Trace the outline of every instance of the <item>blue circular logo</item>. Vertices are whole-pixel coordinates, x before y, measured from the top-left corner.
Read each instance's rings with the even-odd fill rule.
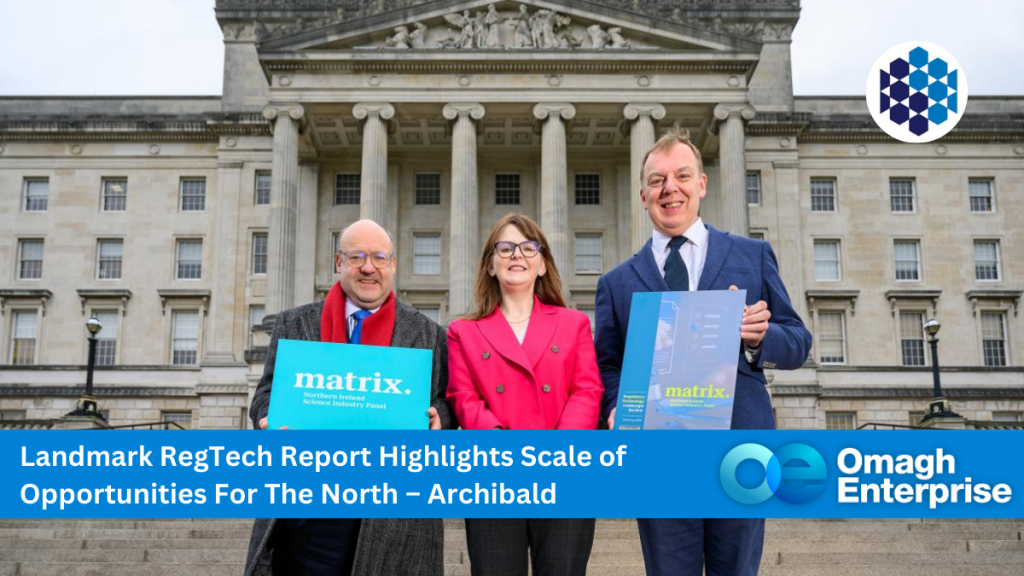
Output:
[[[783,501],[792,504],[804,504],[816,498],[823,491],[827,474],[827,469],[823,457],[814,449],[804,444],[795,443],[786,445],[779,449],[775,453],[758,444],[748,443],[735,447],[723,459],[720,470],[720,481],[727,494],[736,501],[742,504],[758,504],[768,500],[774,495]],[[746,488],[737,481],[736,473],[740,464],[747,460],[755,460],[765,468],[765,479],[761,484],[753,488]],[[789,464],[802,461],[803,466]]]

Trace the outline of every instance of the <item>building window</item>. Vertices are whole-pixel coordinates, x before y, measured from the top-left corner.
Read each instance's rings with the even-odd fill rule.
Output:
[[[261,326],[265,317],[265,305],[251,305],[249,311],[249,319],[248,342],[247,349],[253,349],[253,332],[254,328]]]
[[[197,364],[198,358],[199,323],[199,313],[195,311],[181,311],[173,313],[172,332],[172,365],[179,366],[193,366]]]
[[[993,179],[972,179],[969,179],[969,186],[970,208],[972,212],[978,212],[985,213],[994,211]]]
[[[920,280],[920,244],[918,240],[896,240],[894,243],[895,265],[895,275],[897,281],[916,281]]]
[[[202,240],[179,240],[177,244],[177,251],[176,278],[182,280],[201,279],[202,265],[202,258],[203,244]]]
[[[415,205],[440,205],[441,201],[441,175],[437,173],[417,173],[415,176]]]
[[[575,176],[575,205],[600,205],[600,193],[601,189],[600,174],[596,173],[577,173]]]
[[[252,273],[255,274],[265,275],[267,272],[268,233],[253,233],[252,254]]]
[[[761,176],[760,172],[752,171],[746,173],[746,188],[748,205],[761,205]]]
[[[811,208],[813,212],[834,212],[836,209],[836,179],[818,179],[811,179]]]
[[[422,314],[434,322],[440,324],[440,306],[416,306],[415,309]]]
[[[126,211],[127,189],[127,180],[122,178],[120,179],[104,179],[102,183],[102,210],[110,212],[115,211]]]
[[[992,422],[1017,423],[1024,421],[1020,412],[1015,412],[1001,411],[992,413]]]
[[[981,314],[981,322],[984,363],[985,367],[1000,367],[1007,366],[1006,345],[1005,314],[1001,312],[986,312]]]
[[[590,233],[579,233],[575,235],[575,272],[578,274],[600,274],[603,270],[603,256],[602,235]]]
[[[161,421],[170,425],[166,426],[166,430],[176,430],[181,429],[188,430],[192,429],[192,412],[163,412],[161,415]]]
[[[441,272],[441,234],[430,233],[428,234],[414,234],[414,251],[413,274],[422,275],[439,275]]]
[[[762,232],[750,232],[749,236],[752,240],[753,239],[761,241],[765,241],[765,234]]]
[[[42,272],[44,249],[44,244],[43,240],[20,240],[19,245],[18,279],[23,280],[37,280],[42,278]]]
[[[900,312],[900,335],[902,359],[902,365],[910,367],[925,366],[925,344],[923,328],[924,322],[924,315],[919,312]]]
[[[205,211],[206,186],[206,180],[202,178],[189,178],[181,180],[181,211]]]
[[[335,274],[340,273],[337,268],[336,256],[339,250],[340,236],[340,232],[333,232],[331,236],[331,241],[332,251],[330,255],[330,270]]]
[[[25,410],[0,410],[0,421],[22,421],[26,420],[27,414]]]
[[[976,280],[983,281],[996,281],[1000,280],[1000,253],[998,240],[974,240],[974,263]]]
[[[495,205],[520,205],[520,175],[516,173],[495,174]]]
[[[271,176],[271,172],[265,171],[256,172],[254,205],[270,205],[271,189],[271,184],[272,180]]]
[[[840,244],[839,240],[814,240],[815,276],[815,281],[839,281],[841,276],[840,259]]]
[[[48,179],[26,179],[24,189],[24,211],[46,211],[48,206],[48,201],[49,183]]]
[[[118,239],[98,240],[97,277],[100,280],[120,280],[122,276],[123,250],[123,240]]]
[[[360,205],[361,174],[357,173],[336,173],[334,205]]]
[[[826,429],[831,430],[855,430],[857,427],[857,416],[855,412],[826,412]]]
[[[915,212],[915,181],[912,179],[900,179],[892,178],[889,183],[890,191],[891,212]]]
[[[102,325],[102,329],[96,335],[96,351],[95,362],[97,366],[110,366],[116,364],[116,352],[119,315],[117,311],[94,311],[93,315],[99,320]]]
[[[819,334],[819,360],[822,365],[845,365],[845,314],[841,312],[818,312]]]
[[[12,319],[11,350],[10,361],[11,365],[30,365],[35,364],[35,356],[38,328],[38,313],[35,309],[15,312]]]

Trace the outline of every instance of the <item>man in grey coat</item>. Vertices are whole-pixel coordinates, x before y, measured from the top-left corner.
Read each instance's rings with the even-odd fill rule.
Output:
[[[445,398],[448,377],[446,337],[442,328],[404,303],[398,302],[392,291],[396,264],[391,236],[374,221],[362,220],[347,227],[341,235],[335,260],[340,279],[323,302],[309,304],[281,312],[276,318],[263,374],[254,396],[250,412],[255,428],[266,429],[278,339],[286,339],[380,345],[433,350],[431,405],[426,415],[430,429],[455,428],[456,423]],[[439,519],[256,519],[246,561],[245,576],[443,576],[443,522]]]

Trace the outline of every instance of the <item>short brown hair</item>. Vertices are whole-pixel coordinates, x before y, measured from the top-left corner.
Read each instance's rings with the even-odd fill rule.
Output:
[[[644,168],[649,157],[653,153],[667,153],[678,144],[682,144],[688,146],[695,156],[697,164],[698,175],[703,174],[703,164],[700,151],[691,139],[689,131],[681,128],[678,124],[674,124],[644,155],[640,168],[640,174],[641,186],[644,187]]]
[[[474,291],[475,309],[463,318],[470,320],[479,320],[492,314],[501,302],[501,292],[499,282],[496,276],[491,276],[488,272],[494,252],[494,246],[506,226],[513,225],[527,239],[541,243],[540,251],[546,266],[546,275],[537,278],[533,291],[542,303],[561,307],[565,307],[560,276],[545,236],[538,225],[530,218],[522,214],[510,213],[495,223],[486,241],[481,257]]]

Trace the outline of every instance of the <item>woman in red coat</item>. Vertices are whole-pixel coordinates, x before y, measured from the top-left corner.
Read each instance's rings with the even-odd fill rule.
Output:
[[[596,429],[603,387],[597,366],[589,320],[585,314],[565,307],[559,274],[539,226],[525,215],[509,214],[495,224],[483,250],[475,288],[476,309],[462,319],[452,322],[448,330],[449,378],[447,395],[464,429]],[[593,540],[595,521],[591,519],[466,519],[467,537],[473,576],[526,576],[528,556],[533,558],[533,575],[584,576]]]

